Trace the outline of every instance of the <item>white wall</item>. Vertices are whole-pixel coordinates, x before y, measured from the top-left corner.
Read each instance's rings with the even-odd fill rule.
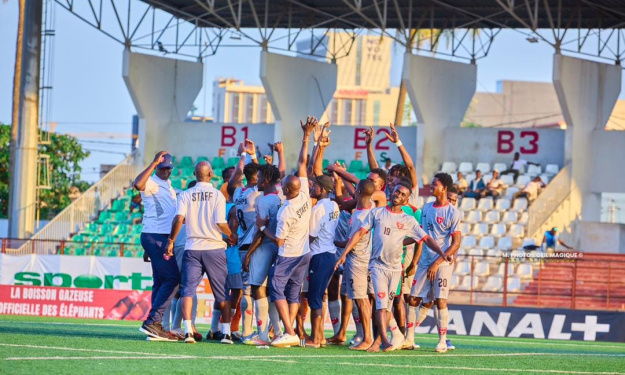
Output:
[[[558,129],[520,129],[488,128],[448,128],[444,144],[446,157],[444,161],[452,161],[457,163],[467,161],[475,163],[482,162],[488,162],[492,163],[499,162],[510,164],[515,151],[521,152],[521,157],[531,162],[540,163],[543,167],[547,164],[558,164],[561,168],[564,164],[565,131]]]
[[[593,133],[593,173],[592,190],[595,192],[625,193],[625,174],[623,173],[625,157],[625,131],[611,131],[595,130]]]

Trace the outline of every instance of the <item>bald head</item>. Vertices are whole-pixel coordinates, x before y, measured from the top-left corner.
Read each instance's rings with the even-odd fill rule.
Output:
[[[298,196],[299,192],[301,188],[301,182],[299,178],[293,175],[289,175],[284,179],[283,186],[283,193],[287,199],[291,199]],[[309,187],[304,187],[307,188]]]
[[[200,182],[210,182],[211,179],[213,175],[213,170],[211,164],[207,161],[199,161],[195,166],[195,171],[194,173],[197,181]]]

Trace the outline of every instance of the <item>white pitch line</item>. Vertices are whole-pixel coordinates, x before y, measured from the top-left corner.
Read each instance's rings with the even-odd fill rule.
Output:
[[[429,357],[444,358],[475,357],[509,357],[532,356],[556,356],[560,357],[565,356],[607,357],[616,357],[620,358],[625,357],[625,354],[582,353],[533,353],[528,352],[524,353],[494,353],[472,354],[444,354],[440,353],[434,354],[391,354],[385,357],[390,358],[404,357],[419,358]],[[322,358],[326,359],[337,358],[380,358],[381,353],[370,353],[368,354],[338,355],[305,355],[297,356],[298,359],[305,358]],[[256,359],[265,358],[293,358],[293,355],[268,355],[264,356],[245,356],[245,358],[252,358]],[[221,357],[224,359],[235,359],[238,357]]]
[[[61,350],[71,351],[88,352],[104,353],[119,354],[134,354],[139,355],[154,356],[156,353],[135,352],[121,351],[111,350],[95,349],[75,348],[67,347],[47,346],[16,344],[0,343],[0,346],[13,347],[18,347],[38,349]],[[164,358],[171,358],[171,356],[179,357],[183,358],[192,357],[192,356],[171,354],[163,354]]]
[[[582,343],[558,342],[561,340],[545,340],[539,343],[540,345],[553,346],[572,346],[576,347],[599,348],[614,348],[625,349],[625,345],[604,345],[597,342],[589,342]],[[534,345],[538,343],[535,341],[509,340],[504,338],[494,339],[491,337],[487,337],[479,336],[482,338],[473,338],[461,336],[452,336],[454,341],[467,341],[485,343],[492,342],[506,344],[515,344]]]
[[[501,373],[510,372],[548,373],[563,374],[595,375],[621,375],[625,374],[621,372],[594,372],[563,370],[552,370],[530,369],[495,368],[476,367],[456,366],[443,366],[421,365],[406,365],[384,364],[365,364],[357,363],[343,362],[341,363],[333,363],[333,365],[343,365],[352,366],[373,367],[399,368],[418,369],[432,369],[451,370],[484,371],[497,372]]]
[[[58,360],[152,360],[156,359],[161,360],[183,360],[196,359],[200,360],[215,359],[226,359],[230,360],[233,359],[247,361],[258,361],[295,364],[298,361],[292,360],[269,359],[265,358],[261,359],[253,358],[252,359],[245,357],[202,357],[198,356],[176,357],[152,356],[94,356],[68,357],[54,356],[52,357],[9,357],[4,359],[8,361],[35,361]]]

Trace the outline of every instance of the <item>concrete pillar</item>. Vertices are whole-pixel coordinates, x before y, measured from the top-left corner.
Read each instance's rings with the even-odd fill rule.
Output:
[[[37,173],[39,130],[38,125],[41,40],[42,16],[42,1],[25,1],[21,0],[19,4],[19,14],[14,82],[12,123],[10,149],[10,178],[8,215],[9,219],[9,238],[29,238],[34,234],[35,226],[37,187]]]
[[[262,50],[260,76],[275,118],[274,139],[283,141],[288,170],[294,168],[299,154],[300,146],[299,141],[302,135],[299,120],[305,120],[307,116],[312,115],[320,119],[332,98],[337,86],[337,65],[306,59],[279,55]]]
[[[467,64],[414,55],[406,53],[404,57],[404,64],[402,78],[419,122],[425,124],[417,130],[417,145],[422,145],[422,149],[417,149],[416,167],[418,172],[420,185],[429,182],[433,176],[439,169],[446,156],[444,144],[446,135],[446,130],[451,127],[459,127],[471,102],[476,89],[477,66],[473,64]]]
[[[144,165],[152,161],[155,154],[160,150],[166,149],[170,138],[168,133],[175,133],[175,129],[171,129],[172,123],[183,122],[203,84],[203,64],[130,52],[126,49],[123,54],[123,77],[139,117],[139,149]],[[211,142],[207,138],[207,145]]]
[[[593,165],[594,153],[592,140],[594,131],[604,129],[620,93],[622,75],[620,66],[604,64],[555,54],[553,62],[553,81],[563,114],[568,127],[572,127],[572,144],[570,150],[572,169],[571,192],[571,219],[586,221],[600,221],[601,207],[601,191],[593,191]]]

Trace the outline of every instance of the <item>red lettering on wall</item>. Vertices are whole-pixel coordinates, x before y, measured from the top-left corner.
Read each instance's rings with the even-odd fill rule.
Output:
[[[539,137],[539,133],[535,131],[521,131],[520,136],[522,139],[529,138],[529,147],[527,148],[523,146],[519,149],[521,154],[537,154],[539,149],[538,145]]]
[[[222,127],[221,138],[221,146],[224,147],[231,147],[235,145],[236,143],[235,134],[236,136],[236,128],[232,126],[224,126]]]
[[[354,143],[354,149],[366,149],[366,145],[365,140],[366,140],[365,129],[363,128],[356,128],[355,130]]]
[[[390,141],[388,139],[386,136],[389,132],[387,129],[378,129],[376,133],[376,135],[380,136],[381,134],[381,139],[377,142],[375,146],[375,150],[389,150],[389,146],[383,144]]]
[[[512,153],[514,149],[513,141],[514,139],[514,132],[507,130],[498,131],[497,140],[497,153],[504,154]]]
[[[246,126],[242,128],[242,130],[244,133],[245,140],[249,139],[248,132],[248,127]]]

